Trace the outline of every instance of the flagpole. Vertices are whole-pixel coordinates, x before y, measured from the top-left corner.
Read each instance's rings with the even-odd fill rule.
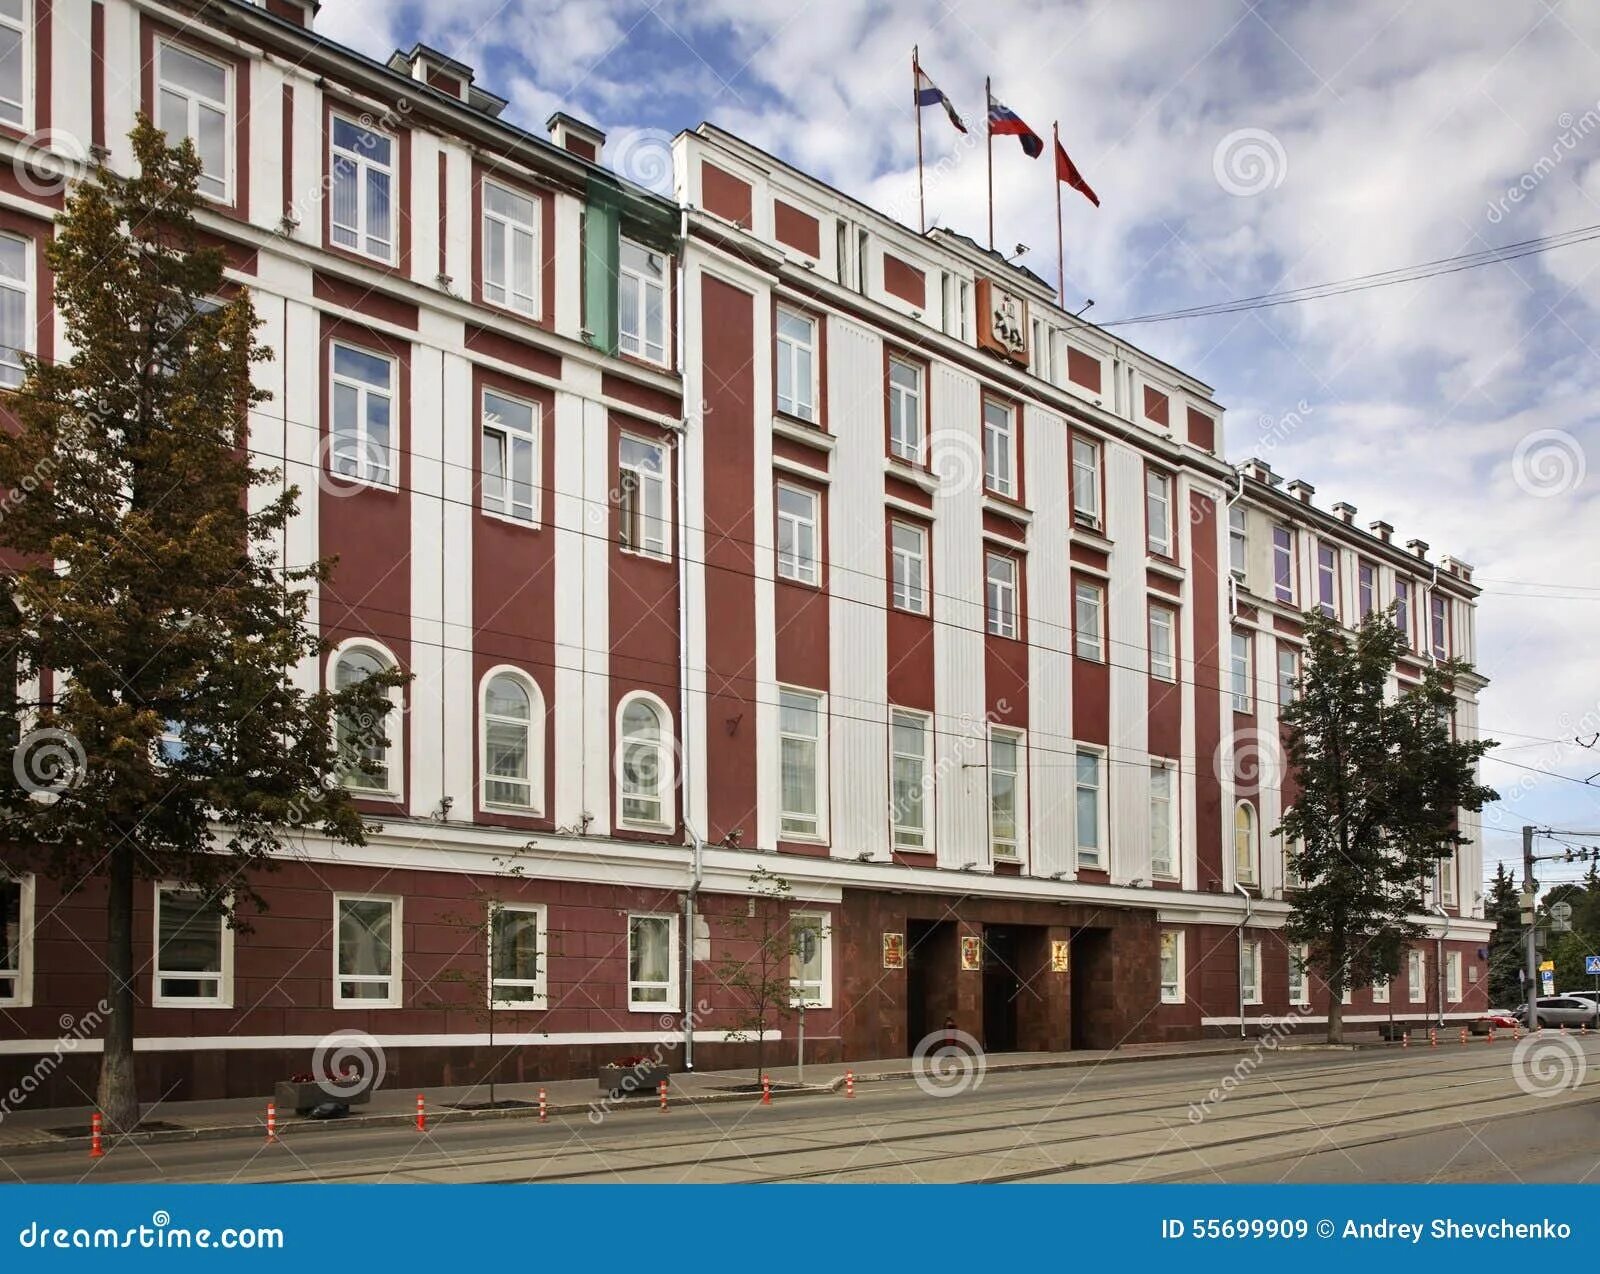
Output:
[[[1060,174],[1054,171],[1057,163],[1057,154],[1060,150],[1059,135],[1059,121],[1054,121],[1053,126],[1053,135],[1054,149],[1051,156],[1051,167],[1057,208],[1058,254],[1058,300],[1064,311],[1065,306],[1064,293],[1064,244],[1062,222],[1063,218]]]
[[[926,234],[924,179],[923,138],[919,97],[918,60],[918,48],[914,44],[912,61],[913,73],[913,107],[916,120],[917,144],[917,160],[919,203],[919,232]]]
[[[985,85],[986,99],[986,112],[985,116],[988,188],[988,245],[991,253],[994,249],[994,216],[993,191],[992,140],[993,136],[992,121],[992,98],[990,77],[986,77]]]

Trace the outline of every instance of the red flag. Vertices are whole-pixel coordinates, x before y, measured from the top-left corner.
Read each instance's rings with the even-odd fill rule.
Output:
[[[1057,138],[1055,146],[1056,173],[1058,181],[1065,183],[1082,194],[1093,204],[1098,207],[1101,201],[1084,179]]]

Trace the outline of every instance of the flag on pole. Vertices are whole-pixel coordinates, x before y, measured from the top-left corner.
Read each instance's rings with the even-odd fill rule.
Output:
[[[1009,135],[1017,137],[1025,153],[1031,158],[1038,158],[1045,148],[1042,139],[1014,112],[990,95],[988,102],[989,135]]]
[[[1097,208],[1101,203],[1097,195],[1087,183],[1057,138],[1055,145],[1056,174],[1058,182],[1063,182],[1081,193]]]
[[[968,130],[947,95],[939,89],[919,65],[915,65],[916,83],[916,103],[919,108],[934,105],[942,106],[951,124],[964,135]]]

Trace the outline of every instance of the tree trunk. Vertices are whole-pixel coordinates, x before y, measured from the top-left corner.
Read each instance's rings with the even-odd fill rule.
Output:
[[[1329,987],[1329,1003],[1327,1041],[1330,1044],[1343,1044],[1343,989]]]
[[[108,984],[102,1060],[96,1101],[107,1132],[130,1132],[139,1123],[140,1111],[134,1065],[133,925],[134,879],[133,845],[125,841],[111,853],[107,910],[107,956]]]

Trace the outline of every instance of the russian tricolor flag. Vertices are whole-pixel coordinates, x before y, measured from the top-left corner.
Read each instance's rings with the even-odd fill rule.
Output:
[[[934,83],[921,68],[918,64],[915,68],[916,76],[916,103],[919,108],[934,105],[942,105],[952,125],[964,135],[968,130],[948,97]]]
[[[990,95],[988,105],[989,135],[1011,135],[1017,137],[1025,153],[1031,158],[1038,158],[1044,150],[1044,142],[1017,114]]]

